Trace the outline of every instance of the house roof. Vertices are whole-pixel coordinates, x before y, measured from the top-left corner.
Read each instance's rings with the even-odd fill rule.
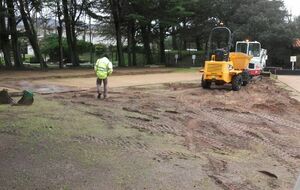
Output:
[[[293,47],[296,48],[300,48],[300,38],[296,39],[295,39],[293,43]]]

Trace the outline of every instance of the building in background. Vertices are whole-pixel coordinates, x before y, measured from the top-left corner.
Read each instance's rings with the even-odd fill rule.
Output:
[[[295,66],[296,68],[300,69],[300,38],[296,39],[295,39],[292,46],[292,55],[297,56],[297,62]]]

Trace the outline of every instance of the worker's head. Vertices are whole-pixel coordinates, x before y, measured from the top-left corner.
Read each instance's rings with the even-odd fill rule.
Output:
[[[109,59],[109,55],[106,53],[104,53],[102,57],[105,57]]]

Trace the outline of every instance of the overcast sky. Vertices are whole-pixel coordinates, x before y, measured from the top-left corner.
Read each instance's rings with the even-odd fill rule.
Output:
[[[300,0],[284,0],[285,3],[288,10],[293,12],[291,13],[295,16],[300,16]]]

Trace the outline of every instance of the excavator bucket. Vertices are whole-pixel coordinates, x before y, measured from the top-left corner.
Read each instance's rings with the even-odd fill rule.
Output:
[[[21,99],[18,101],[17,105],[32,105],[34,101],[33,95],[34,96],[32,92],[27,91],[23,91],[23,95]]]
[[[14,103],[13,99],[9,96],[8,91],[7,89],[2,89],[4,90],[0,91],[0,104],[10,104]]]

